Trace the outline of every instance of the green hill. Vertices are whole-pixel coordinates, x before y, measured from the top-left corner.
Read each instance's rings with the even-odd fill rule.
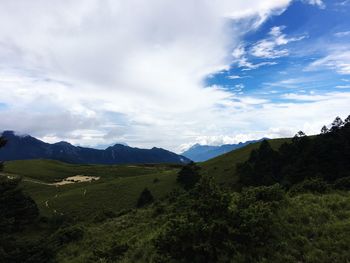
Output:
[[[5,256],[12,257],[13,253],[24,262],[61,262],[65,263],[86,262],[170,262],[274,262],[308,262],[313,263],[350,262],[350,241],[348,233],[350,225],[350,204],[349,179],[345,178],[342,185],[316,180],[306,181],[289,189],[277,184],[266,186],[250,187],[241,189],[238,183],[239,175],[235,165],[248,161],[251,150],[264,148],[261,143],[256,143],[199,164],[202,178],[194,189],[185,192],[175,180],[181,166],[165,165],[112,166],[94,165],[74,165],[46,160],[18,161],[5,163],[5,173],[22,177],[22,187],[37,203],[44,217],[39,218],[25,229],[10,235],[13,239],[6,250]],[[95,181],[56,186],[50,184],[74,175],[96,176],[101,178]],[[148,188],[155,198],[155,202],[140,209],[135,208],[138,197],[144,188]],[[284,142],[290,142],[290,139],[277,139],[268,141],[274,150],[278,150]]]
[[[24,161],[16,161],[6,162],[4,172],[8,174],[20,176],[23,178],[21,184],[25,192],[29,194],[37,203],[43,215],[63,214],[75,217],[81,220],[90,220],[97,212],[112,211],[116,213],[122,210],[134,208],[140,193],[145,187],[149,188],[156,199],[163,197],[177,187],[176,182],[176,175],[180,166],[163,164],[159,165],[75,165],[49,160],[28,160]],[[76,175],[80,175],[100,177],[100,179],[92,182],[76,183],[58,186],[49,185],[65,178]]]
[[[217,179],[218,182],[227,186],[235,187],[238,179],[236,172],[236,165],[243,162],[247,160],[252,150],[256,149],[260,146],[261,142],[257,142],[259,143],[254,143],[234,151],[230,152],[207,161],[199,164],[202,168],[202,174],[210,175]],[[280,139],[273,139],[269,140],[270,145],[277,150],[282,144],[286,142],[290,142],[291,139],[287,138]]]
[[[161,164],[157,165],[83,165],[69,164],[57,161],[40,159],[36,160],[10,161],[5,163],[4,172],[23,177],[21,185],[24,189],[37,203],[43,215],[63,214],[90,221],[97,211],[112,211],[117,212],[122,210],[134,208],[139,195],[144,188],[149,188],[156,199],[162,198],[178,187],[176,180],[177,173],[181,166]],[[200,164],[202,174],[211,175],[216,178],[219,183],[235,188],[237,180],[235,164],[247,160],[251,151],[259,147],[260,143],[255,143]],[[57,187],[50,184],[75,175],[101,177],[97,181],[82,183],[76,183]],[[270,141],[271,145],[277,149],[282,143],[290,139],[275,139]]]

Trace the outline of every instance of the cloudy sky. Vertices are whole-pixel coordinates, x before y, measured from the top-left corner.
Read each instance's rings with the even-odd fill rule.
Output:
[[[65,140],[77,145],[100,147],[120,142],[139,147],[162,147],[178,152],[195,143],[217,145],[267,137],[273,138],[291,136],[301,129],[308,134],[318,133],[322,125],[331,122],[335,116],[346,117],[350,111],[350,0],[121,0],[10,0],[0,0],[0,130],[11,130],[32,135],[49,142]]]

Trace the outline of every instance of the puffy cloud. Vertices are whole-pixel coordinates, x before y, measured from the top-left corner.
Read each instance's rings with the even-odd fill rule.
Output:
[[[309,4],[317,6],[322,9],[326,8],[326,6],[322,0],[305,0],[303,1]]]
[[[0,124],[3,129],[11,128],[45,138],[67,139],[76,143],[93,145],[111,141],[126,141],[132,145],[147,147],[156,145],[174,149],[191,134],[207,131],[207,123],[216,123],[211,129],[221,129],[225,125],[217,121],[223,111],[230,107],[239,107],[243,102],[235,102],[231,93],[218,87],[206,87],[203,83],[207,75],[227,68],[230,63],[230,49],[239,42],[242,35],[263,22],[268,16],[279,13],[287,7],[291,0],[203,1],[180,1],[160,0],[140,1],[134,0],[126,1],[102,0],[55,1],[31,0],[0,1],[0,81],[1,103],[6,105],[6,118],[1,118]],[[19,123],[20,116],[26,119]]]
[[[272,59],[286,56],[290,55],[288,49],[284,48],[278,48],[284,46],[291,42],[299,41],[305,38],[305,36],[289,38],[281,32],[286,28],[283,26],[276,26],[272,27],[269,33],[270,37],[266,39],[261,40],[254,45],[251,49],[251,54],[256,57]]]
[[[231,54],[234,60],[234,64],[241,68],[244,71],[257,69],[263,66],[271,65],[275,65],[278,63],[275,61],[271,61],[270,60],[284,57],[289,55],[289,50],[285,46],[292,42],[300,41],[307,36],[292,37],[288,38],[287,35],[282,32],[285,28],[284,26],[275,26],[271,28],[267,38],[258,41],[250,46],[246,44],[241,44],[235,48]],[[252,62],[253,59],[260,59],[269,60],[269,61],[262,61],[255,63]]]

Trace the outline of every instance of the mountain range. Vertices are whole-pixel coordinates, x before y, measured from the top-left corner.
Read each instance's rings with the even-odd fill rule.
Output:
[[[83,164],[129,164],[152,163],[170,163],[183,164],[191,162],[188,158],[174,153],[161,148],[143,149],[131,147],[121,144],[116,144],[103,150],[83,147],[75,146],[67,142],[60,142],[52,144],[47,143],[28,135],[20,136],[12,131],[3,131],[2,136],[6,139],[7,143],[4,147],[0,149],[0,160],[6,161],[15,160],[42,159],[46,159],[57,160],[70,163]]]
[[[243,147],[252,143],[254,143],[262,140],[267,138],[265,138],[258,140],[253,140],[244,142],[241,142],[237,144],[226,144],[219,146],[213,146],[196,144],[194,145],[186,151],[181,154],[182,155],[196,162],[203,162],[221,155],[229,152]]]

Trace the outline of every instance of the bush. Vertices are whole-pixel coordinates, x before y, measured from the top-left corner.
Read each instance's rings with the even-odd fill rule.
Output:
[[[93,260],[100,262],[105,262],[102,260],[106,260],[108,262],[118,262],[129,248],[128,244],[115,242],[110,247],[106,247],[101,249],[94,249],[93,252]]]
[[[145,188],[141,193],[137,202],[137,207],[139,208],[149,204],[153,202],[154,200],[153,196],[149,190],[147,189],[149,188]]]
[[[183,186],[186,190],[192,189],[200,179],[201,178],[199,174],[200,167],[195,164],[196,163],[191,162],[182,168],[179,172],[177,178],[177,182]]]
[[[318,177],[315,178],[307,179],[300,183],[294,186],[290,189],[290,193],[294,194],[297,193],[311,192],[312,193],[319,193],[319,194],[328,192],[330,188],[328,183],[323,180],[322,178]]]
[[[104,211],[100,211],[94,218],[94,222],[97,223],[105,221],[105,220],[117,217],[117,215],[112,211],[106,210],[102,210]]]
[[[232,219],[229,207],[230,200],[228,196],[221,191],[213,182],[212,178],[203,177],[192,192],[184,197],[185,202],[179,199],[179,206],[184,210],[180,211],[175,211],[171,218],[162,229],[160,233],[154,242],[159,254],[159,262],[167,262],[171,259],[176,260],[173,262],[227,262],[233,252],[231,245],[232,233]]]
[[[238,242],[238,246],[240,251],[247,256],[247,260],[250,262],[267,252],[267,248],[273,251],[277,242],[276,241],[279,237],[281,230],[279,227],[278,213],[280,208],[285,201],[285,191],[277,184],[270,186],[253,187],[244,189],[238,199],[236,213],[236,222],[237,232],[236,239]]]
[[[335,189],[344,190],[350,190],[350,176],[346,177],[344,177],[336,180],[334,183],[334,187]]]
[[[5,177],[0,176],[0,232],[7,232],[18,231],[26,225],[34,223],[38,219],[39,211],[36,204],[32,198],[23,193],[22,189],[19,187],[20,179],[8,179]]]
[[[61,228],[53,235],[52,240],[55,247],[59,247],[66,244],[77,241],[81,240],[83,238],[84,232],[83,228],[78,226],[73,226],[71,227]]]

